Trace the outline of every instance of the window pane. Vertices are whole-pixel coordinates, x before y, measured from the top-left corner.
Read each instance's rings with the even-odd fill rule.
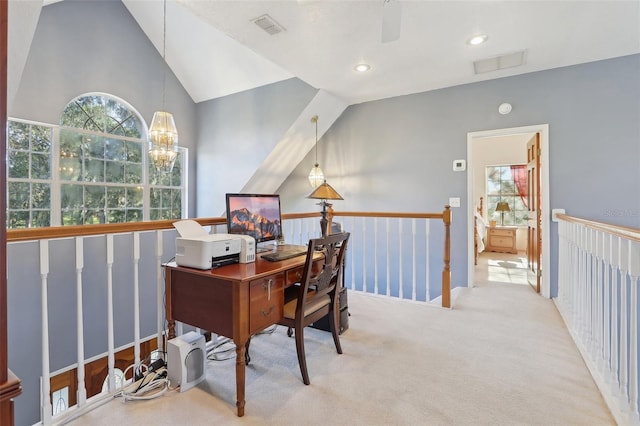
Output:
[[[71,210],[63,211],[61,221],[62,219],[62,225],[73,225],[84,224],[83,216],[82,211],[78,209],[79,210]]]
[[[30,184],[26,182],[8,182],[8,192],[9,190],[8,199],[9,209],[14,210],[28,210],[30,206]]]
[[[51,200],[50,188],[50,184],[41,184],[35,183],[32,184],[31,199],[31,208],[36,209],[50,209],[51,205],[50,198]]]
[[[130,209],[128,210],[127,211],[127,222],[138,222],[143,220],[143,210],[141,209]]]
[[[125,183],[135,183],[139,184],[143,182],[142,173],[142,164],[133,164],[127,163],[125,166]]]
[[[84,141],[84,147],[85,157],[90,158],[101,159],[105,159],[104,146],[104,142],[103,138],[94,136],[94,137],[87,136],[83,137]]]
[[[8,222],[7,227],[10,228],[25,228],[29,226],[29,211],[9,211],[7,221]]]
[[[80,185],[63,184],[61,187],[61,206],[63,210],[68,209],[80,209],[83,204],[83,187]]]
[[[31,225],[31,227],[46,227],[51,226],[50,217],[50,211],[33,211],[33,215]]]
[[[51,128],[42,126],[32,126],[32,131],[31,150],[35,152],[39,152],[49,154],[51,151]]]
[[[142,188],[127,188],[127,196],[126,207],[143,207],[143,192]]]
[[[105,220],[105,214],[103,209],[99,210],[90,210],[88,209],[85,214],[85,218],[84,223],[87,224],[102,224],[107,223]]]
[[[125,188],[121,187],[107,187],[107,208],[125,207],[126,195],[125,197],[126,192]]]
[[[50,170],[50,154],[37,154],[33,153],[31,157],[32,161],[31,168],[31,179],[48,179],[51,177]]]
[[[121,223],[126,222],[126,218],[125,211],[123,210],[108,209],[107,212],[107,223]]]
[[[143,144],[141,143],[127,141],[125,142],[126,154],[126,161],[134,163],[142,163],[142,148]]]
[[[85,207],[88,209],[98,209],[102,210],[105,206],[106,188],[102,186],[85,186]]]
[[[29,178],[29,152],[10,151],[8,161],[8,178]]]
[[[126,161],[126,152],[125,145],[124,141],[120,140],[112,139],[105,139],[105,159],[117,161]]]
[[[85,172],[84,181],[91,182],[105,182],[104,176],[104,172],[105,162],[100,160],[85,160],[84,164]]]
[[[10,121],[8,125],[8,146],[10,150],[29,150],[29,129],[30,125],[25,123],[13,122]]]
[[[110,161],[106,161],[105,164],[106,165],[105,180],[107,182],[120,183],[124,183],[124,163],[120,162]]]

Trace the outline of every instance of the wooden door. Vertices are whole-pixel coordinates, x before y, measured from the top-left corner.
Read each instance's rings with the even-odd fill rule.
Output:
[[[540,133],[536,133],[527,144],[527,162],[528,184],[527,198],[528,204],[527,239],[527,258],[528,266],[527,279],[529,283],[537,293],[540,293],[541,285],[541,268],[540,270],[542,251],[541,215],[540,159],[541,154],[540,141]]]

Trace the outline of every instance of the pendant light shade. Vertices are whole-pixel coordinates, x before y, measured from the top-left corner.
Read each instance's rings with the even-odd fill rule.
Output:
[[[165,173],[170,173],[172,170],[178,155],[178,134],[174,119],[171,113],[164,111],[156,111],[153,116],[151,125],[149,129],[149,146],[148,151],[150,160],[153,164],[158,172]],[[162,103],[163,110],[165,108],[166,78],[166,12],[167,2],[164,0],[163,9],[163,50],[162,54],[163,60]]]
[[[311,122],[315,123],[315,163],[308,176],[308,179],[312,187],[316,188],[321,185],[324,181],[324,174],[318,163],[317,156],[318,131],[317,126],[318,116],[316,115],[311,118]]]
[[[324,174],[322,170],[319,166],[317,162],[311,170],[308,177],[310,183],[313,188],[316,188],[321,185],[324,181]]]
[[[163,172],[171,172],[178,154],[178,135],[173,116],[170,112],[158,111],[154,113],[149,133],[149,157],[157,170]]]

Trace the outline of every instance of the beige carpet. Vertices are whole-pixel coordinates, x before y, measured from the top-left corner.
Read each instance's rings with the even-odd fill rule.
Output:
[[[311,386],[302,383],[296,357],[294,340],[286,337],[286,330],[280,326],[273,334],[260,335],[253,339],[251,349],[252,361],[247,370],[245,418],[235,416],[235,377],[234,360],[210,361],[206,382],[181,394],[169,393],[155,400],[130,402],[112,401],[74,421],[73,425],[212,425],[216,424],[271,425],[607,425],[615,423],[569,335],[553,303],[535,294],[528,285],[487,281],[472,289],[462,289],[452,311],[349,292],[350,328],[341,337],[344,354],[337,355],[329,333],[307,328],[306,344]]]

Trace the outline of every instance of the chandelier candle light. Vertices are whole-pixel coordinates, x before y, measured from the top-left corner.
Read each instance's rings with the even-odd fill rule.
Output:
[[[317,123],[318,121],[318,116],[314,115],[311,119],[311,123],[315,123],[315,162],[314,166],[311,170],[308,177],[310,183],[313,188],[316,188],[321,185],[324,181],[324,174],[318,163],[317,156],[318,131]]]
[[[153,116],[151,126],[149,130],[149,157],[158,172],[171,173],[178,154],[178,134],[172,113],[164,111],[156,111]],[[163,58],[163,72],[162,95],[163,110],[165,106],[166,62],[166,0],[165,0],[163,12],[163,50],[162,54]]]

